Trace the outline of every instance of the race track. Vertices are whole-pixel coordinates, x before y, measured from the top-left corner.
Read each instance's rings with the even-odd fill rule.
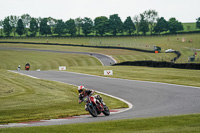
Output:
[[[112,114],[106,117],[105,116],[101,116],[94,118],[91,116],[87,116],[79,118],[79,117],[71,119],[63,119],[48,121],[44,121],[26,124],[10,124],[3,127],[24,126],[36,126],[55,125],[77,123],[103,121],[122,119],[149,117],[163,116],[174,115],[189,114],[196,113],[200,113],[200,88],[194,87],[175,85],[160,83],[140,81],[111,78],[108,78],[96,76],[81,74],[63,71],[20,71],[20,73],[32,76],[43,79],[58,81],[75,85],[84,85],[85,87],[109,94],[123,99],[131,103],[134,107],[127,111],[120,113],[116,114]]]
[[[29,48],[25,48],[9,47],[0,47],[0,50],[11,50],[26,51],[30,51],[45,52],[59,53],[74,54],[78,54],[92,56],[99,60],[103,66],[110,66],[116,63],[117,63],[115,59],[109,56],[102,54],[97,53],[83,52],[68,51],[64,51],[48,50],[37,49]]]

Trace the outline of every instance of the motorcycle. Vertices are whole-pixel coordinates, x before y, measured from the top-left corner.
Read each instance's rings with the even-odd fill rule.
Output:
[[[24,69],[28,71],[30,68],[30,66],[26,65],[25,67],[26,68]]]
[[[87,109],[89,112],[93,117],[97,117],[97,115],[101,114],[101,111],[105,116],[109,116],[110,114],[110,112],[107,106],[102,104],[102,103],[98,101],[100,100],[95,99],[94,96],[87,96],[83,98],[83,101],[86,103]]]

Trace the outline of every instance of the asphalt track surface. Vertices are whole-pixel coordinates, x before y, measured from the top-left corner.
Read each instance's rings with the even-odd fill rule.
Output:
[[[56,125],[76,123],[103,121],[114,120],[135,118],[152,117],[162,116],[177,115],[185,114],[200,113],[200,87],[195,87],[176,85],[161,83],[141,81],[130,80],[113,78],[109,78],[103,77],[84,74],[70,72],[64,71],[20,71],[21,74],[23,74],[39,78],[39,79],[43,79],[55,81],[76,85],[85,85],[88,89],[92,89],[118,97],[123,99],[131,103],[134,106],[127,111],[116,114],[112,114],[109,116],[100,116],[95,118],[91,116],[78,117],[71,119],[63,119],[48,121],[35,122],[27,124],[10,124],[3,127],[24,126],[37,126]]]
[[[152,117],[174,115],[189,114],[196,113],[200,113],[200,87],[195,87],[176,85],[161,83],[141,81],[129,80],[113,78],[109,78],[84,74],[68,72],[66,71],[20,71],[20,73],[31,76],[41,79],[51,80],[75,85],[84,85],[89,89],[93,89],[113,96],[121,98],[132,104],[134,106],[126,111],[108,116],[99,116],[95,118],[89,115],[87,116],[79,116],[71,118],[46,121],[44,120],[37,122],[23,123],[3,125],[0,125],[0,128],[4,127],[8,127],[37,126],[56,125],[76,123],[90,122],[103,121],[124,119],[137,118]],[[0,49],[21,50],[48,52],[64,53],[79,54],[89,55],[93,56],[97,58],[101,61],[103,65],[108,66],[115,63],[115,60],[107,56],[100,54],[81,52],[56,51],[48,50],[32,49],[20,48],[0,48]]]
[[[37,49],[29,48],[22,48],[12,47],[14,48],[10,47],[0,47],[0,50],[13,50],[26,51],[30,51],[45,52],[59,53],[74,54],[78,54],[92,56],[96,58],[101,62],[103,66],[110,66],[116,63],[115,59],[114,59],[110,56],[109,56],[102,54],[97,53],[83,52],[78,52],[68,51],[64,51],[48,50]]]

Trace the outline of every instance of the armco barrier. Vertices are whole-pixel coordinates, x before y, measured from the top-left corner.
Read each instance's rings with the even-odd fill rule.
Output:
[[[129,62],[125,62],[114,64],[113,66],[119,65],[134,66],[143,66],[152,67],[167,68],[172,68],[187,69],[193,69],[200,70],[200,64],[194,63],[180,63],[166,62],[150,61],[132,61],[134,62],[127,61]]]

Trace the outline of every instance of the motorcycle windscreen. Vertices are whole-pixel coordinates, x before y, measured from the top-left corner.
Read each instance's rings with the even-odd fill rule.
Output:
[[[88,101],[89,97],[87,96],[83,98],[83,101],[86,102]]]

